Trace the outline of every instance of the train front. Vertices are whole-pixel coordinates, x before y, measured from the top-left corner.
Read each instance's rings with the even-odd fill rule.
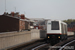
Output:
[[[61,31],[60,27],[61,29],[60,25],[60,21],[48,21],[47,24],[47,42],[54,43],[58,42],[61,38]]]

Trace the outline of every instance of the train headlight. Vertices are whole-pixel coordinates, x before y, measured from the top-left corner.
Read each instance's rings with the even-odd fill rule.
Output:
[[[57,37],[60,38],[60,36]]]
[[[49,35],[48,38],[50,38]]]

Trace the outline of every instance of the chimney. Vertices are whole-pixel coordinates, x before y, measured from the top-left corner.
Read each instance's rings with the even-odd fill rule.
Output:
[[[21,19],[25,19],[25,18],[24,14],[21,14]]]
[[[3,16],[4,15],[8,15],[8,12],[4,12]]]
[[[11,12],[11,15],[14,16],[14,12]]]
[[[20,16],[22,15],[18,15],[18,18],[22,17]]]
[[[19,12],[14,13],[17,15],[19,15]]]
[[[17,16],[20,17],[20,15]]]
[[[6,13],[5,11],[3,15],[6,15]]]

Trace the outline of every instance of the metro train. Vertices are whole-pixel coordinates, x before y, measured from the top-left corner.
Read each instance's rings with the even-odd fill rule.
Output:
[[[46,42],[55,43],[59,42],[61,40],[67,39],[67,24],[61,21],[57,20],[48,20],[47,23],[47,35],[46,40],[47,38]]]

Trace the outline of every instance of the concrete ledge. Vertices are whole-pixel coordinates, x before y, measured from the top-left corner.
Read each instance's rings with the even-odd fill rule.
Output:
[[[46,31],[44,30],[34,29],[32,30],[31,31],[31,39],[35,39],[46,38]]]
[[[0,33],[0,38],[3,37],[15,36],[24,34],[29,33],[31,32],[29,31],[25,31],[21,32],[12,32]]]
[[[0,49],[6,48],[12,46],[22,43],[27,42],[31,40],[31,32],[29,31],[25,31],[21,32],[16,32],[12,33],[0,34]]]
[[[0,49],[4,49],[13,47],[19,45],[26,43],[33,40],[37,40],[44,38],[46,33],[45,30],[42,30],[34,29],[30,31],[29,31],[15,32],[17,31],[13,32],[0,33]],[[41,38],[41,37],[42,37],[43,38]]]

